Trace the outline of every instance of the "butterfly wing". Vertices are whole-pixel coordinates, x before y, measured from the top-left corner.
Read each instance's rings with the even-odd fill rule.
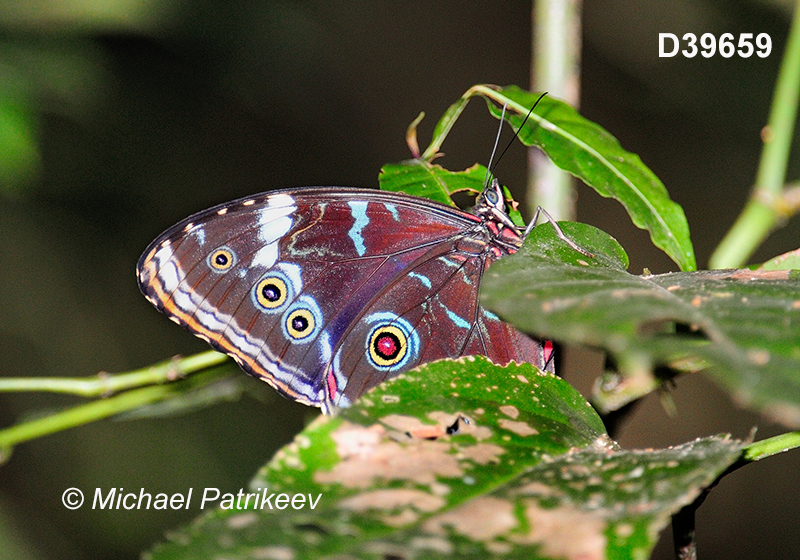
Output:
[[[333,359],[329,373],[336,376],[335,383],[329,383],[329,397],[337,405],[347,405],[371,387],[421,363],[467,355],[484,355],[500,365],[513,361],[534,363],[544,370],[549,360],[542,344],[529,338],[478,305],[480,284],[488,259],[484,251],[478,254],[464,249],[464,238],[460,238],[444,241],[429,249],[390,284],[384,287],[362,311],[360,320],[352,323]]]
[[[364,189],[309,188],[271,192],[243,199],[195,214],[166,231],[145,251],[138,265],[139,288],[160,311],[238,362],[245,371],[268,382],[287,397],[327,410],[353,401],[367,389],[422,362],[468,354],[483,354],[501,364],[514,360],[544,364],[541,344],[529,339],[478,306],[477,299],[483,269],[491,262],[486,253],[474,254],[484,240],[470,244],[468,232],[481,233],[480,220],[473,215],[413,197]]]

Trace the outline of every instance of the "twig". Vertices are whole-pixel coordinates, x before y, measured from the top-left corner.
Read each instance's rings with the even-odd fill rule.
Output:
[[[796,8],[775,90],[768,124],[762,133],[764,145],[755,184],[749,201],[736,222],[714,252],[709,262],[710,269],[741,267],[773,229],[785,218],[773,202],[781,199],[800,95],[800,10]]]
[[[582,0],[535,0],[532,9],[533,31],[532,35],[531,80],[532,91],[547,91],[553,97],[562,99],[577,109],[580,99],[581,8]],[[574,194],[572,184],[572,177],[552,164],[540,149],[532,147],[528,149],[529,176],[526,200],[530,209],[544,207],[558,220],[570,220],[575,218]]]

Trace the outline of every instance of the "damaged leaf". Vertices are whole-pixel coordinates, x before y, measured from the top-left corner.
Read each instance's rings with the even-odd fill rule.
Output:
[[[299,559],[336,558],[366,559],[465,558],[589,559],[646,557],[671,514],[690,502],[742,453],[739,443],[721,436],[662,451],[624,451],[608,438],[596,413],[580,395],[565,382],[528,364],[499,367],[480,357],[431,363],[375,388],[352,407],[333,417],[320,417],[278,453],[255,477],[251,490],[261,504],[264,496],[287,496],[278,510],[278,497],[250,510],[217,508],[148,553],[152,559],[238,558]]]
[[[800,427],[800,273],[793,271],[722,270],[635,276],[626,272],[616,254],[611,238],[584,224],[561,223],[566,236],[578,240],[595,258],[587,258],[557,237],[549,223],[534,229],[521,251],[494,264],[485,277],[482,303],[523,330],[536,335],[605,349],[614,359],[620,376],[605,378],[598,386],[595,403],[603,411],[613,410],[659,386],[659,381],[654,372],[663,367],[678,372],[706,369],[741,402],[791,427]]]
[[[459,192],[468,191],[476,193],[482,192],[486,175],[486,169],[477,164],[461,172],[450,171],[438,165],[416,159],[411,159],[400,163],[383,165],[379,177],[380,185],[382,190],[405,193],[430,199],[445,205],[455,206],[450,195]]]
[[[483,191],[487,177],[487,169],[483,165],[476,164],[463,171],[454,172],[432,163],[419,159],[413,159],[398,163],[384,165],[379,176],[380,189],[394,192],[399,192],[429,199],[450,206],[456,206],[451,197],[457,193],[470,193],[475,195]],[[512,201],[508,213],[517,226],[524,226],[524,220]],[[510,199],[510,193],[504,188],[507,199]]]

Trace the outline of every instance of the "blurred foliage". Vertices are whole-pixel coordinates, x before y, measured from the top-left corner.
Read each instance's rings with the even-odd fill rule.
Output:
[[[0,96],[0,144],[3,148],[0,152],[0,186],[6,196],[13,196],[38,176],[40,160],[36,131],[36,117],[29,109],[25,99],[20,96],[16,96],[10,93]]]

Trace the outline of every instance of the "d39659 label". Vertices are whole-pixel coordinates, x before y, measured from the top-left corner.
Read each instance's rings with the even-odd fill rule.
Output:
[[[760,33],[756,35],[752,33],[739,33],[737,42],[735,36],[731,33],[723,33],[718,39],[713,33],[705,33],[700,36],[699,41],[695,33],[686,33],[680,39],[674,33],[659,33],[659,57],[673,57],[679,54],[687,58],[694,58],[698,53],[705,58],[711,58],[718,54],[724,58],[729,58],[735,55],[744,58],[750,58],[754,54],[763,59],[770,55],[772,48],[772,40],[768,33]]]

